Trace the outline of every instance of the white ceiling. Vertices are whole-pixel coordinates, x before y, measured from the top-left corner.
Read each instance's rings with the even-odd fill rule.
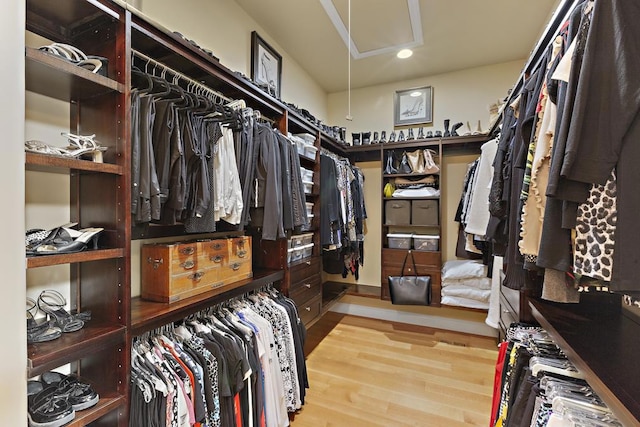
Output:
[[[556,7],[558,0],[282,0],[235,0],[268,34],[260,34],[269,42],[275,42],[283,49],[328,93],[346,90],[348,86],[348,9],[351,1],[351,88],[357,88],[405,80],[469,68],[527,58]],[[401,60],[394,55],[404,46],[412,46],[414,53],[409,59]]]

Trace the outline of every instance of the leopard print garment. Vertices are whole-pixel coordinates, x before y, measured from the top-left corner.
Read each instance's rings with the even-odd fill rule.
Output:
[[[587,201],[579,205],[576,226],[576,234],[574,248],[574,272],[578,275],[586,276],[603,281],[610,282],[612,273],[614,244],[617,215],[616,206],[616,178],[613,172],[608,181],[603,185],[594,185],[590,191]]]

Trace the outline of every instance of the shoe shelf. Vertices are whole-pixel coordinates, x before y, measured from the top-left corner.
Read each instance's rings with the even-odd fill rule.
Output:
[[[64,333],[58,338],[48,342],[29,344],[27,348],[28,366],[28,377],[32,377],[40,374],[45,371],[55,369],[65,364],[78,360],[78,354],[89,355],[96,353],[120,343],[124,343],[126,330],[125,326],[107,322],[101,322],[92,319],[81,329],[75,332]]]
[[[25,80],[27,90],[60,100],[68,102],[91,98],[113,92],[125,93],[124,85],[112,79],[91,72],[62,59],[34,48],[27,47],[25,54]]]
[[[86,160],[81,160],[74,158],[69,158],[37,153],[25,152],[25,165],[27,170],[32,171],[67,174],[76,171],[81,171],[120,175],[124,175],[124,170],[123,166],[106,163],[98,163]]]
[[[71,422],[65,425],[65,427],[78,427],[87,425],[99,419],[118,408],[126,405],[126,400],[125,396],[109,397],[105,398],[101,396],[99,402],[91,408],[75,412],[75,417]]]
[[[189,315],[221,302],[283,279],[285,273],[281,270],[262,270],[254,269],[253,278],[236,282],[222,288],[215,289],[198,295],[171,303],[167,303],[148,301],[138,297],[131,299],[131,326],[130,331],[132,336],[138,336],[146,332],[185,318]]]
[[[111,249],[107,249],[89,250],[75,253],[54,255],[29,256],[26,258],[27,262],[27,268],[33,268],[58,265],[64,264],[86,262],[118,258],[122,258],[125,256],[125,252],[124,248],[115,248]]]

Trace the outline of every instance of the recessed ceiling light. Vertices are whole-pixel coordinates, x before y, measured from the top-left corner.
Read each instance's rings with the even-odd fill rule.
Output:
[[[409,58],[413,53],[413,51],[409,49],[402,49],[397,53],[397,57],[403,59]]]
[[[418,91],[415,91],[410,94],[411,97],[418,97],[422,95],[422,92]]]

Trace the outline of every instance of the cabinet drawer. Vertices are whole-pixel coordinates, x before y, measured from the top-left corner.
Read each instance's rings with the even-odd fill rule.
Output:
[[[442,269],[441,252],[419,251],[412,251],[413,258],[415,261],[417,267],[422,266],[428,266],[440,270]],[[401,267],[407,254],[407,250],[382,249],[382,259],[383,264],[397,264]],[[411,264],[411,259],[410,256],[407,260],[407,264]]]
[[[300,282],[305,279],[320,272],[320,257],[311,257],[303,262],[290,267],[290,283],[296,283]]]
[[[320,275],[318,274],[292,285],[290,288],[289,295],[291,299],[293,299],[297,306],[301,306],[308,301],[322,293],[322,288]]]
[[[500,319],[501,327],[506,331],[511,324],[518,321],[518,315],[517,313],[510,304],[505,298],[502,293],[500,296]]]
[[[508,305],[511,312],[516,319],[520,319],[520,291],[509,288],[505,286],[501,285],[500,290],[500,305]]]
[[[303,305],[298,307],[299,316],[304,325],[306,325],[311,321],[320,315],[321,311],[322,301],[322,295],[317,296]]]

